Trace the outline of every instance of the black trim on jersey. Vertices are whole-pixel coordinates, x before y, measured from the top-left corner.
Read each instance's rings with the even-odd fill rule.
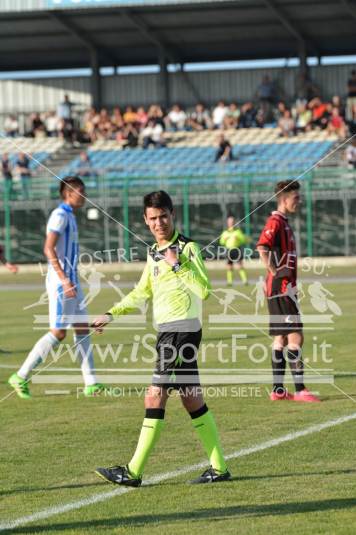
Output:
[[[166,251],[170,248],[177,250],[177,257],[182,253],[184,249],[187,244],[193,241],[189,238],[179,233],[176,239],[166,248],[159,251],[155,249],[155,246],[151,247],[149,251],[149,254],[154,261],[157,262],[164,259],[164,255]],[[178,242],[178,247],[176,246]]]

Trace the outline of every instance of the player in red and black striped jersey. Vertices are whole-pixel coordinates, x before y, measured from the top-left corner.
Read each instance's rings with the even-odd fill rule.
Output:
[[[300,204],[300,183],[290,180],[277,183],[275,190],[278,205],[268,218],[259,238],[257,246],[260,256],[267,270],[266,285],[267,300],[270,317],[270,335],[274,337],[272,351],[273,389],[270,396],[271,400],[283,400],[287,399],[306,402],[315,402],[320,400],[306,389],[303,380],[303,362],[302,358],[303,330],[297,296],[297,258],[295,237],[289,223],[287,216],[296,212]],[[286,365],[285,348],[295,385],[296,393],[292,396],[283,385]]]

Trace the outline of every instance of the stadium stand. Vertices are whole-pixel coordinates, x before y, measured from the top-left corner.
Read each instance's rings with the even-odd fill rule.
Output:
[[[266,180],[266,172],[270,173],[273,180],[273,173],[279,170],[292,173],[311,166],[330,150],[337,138],[326,131],[311,131],[290,139],[279,137],[275,128],[257,129],[226,130],[225,134],[233,148],[233,161],[221,163],[215,161],[217,131],[213,131],[169,133],[167,137],[167,147],[156,150],[146,150],[140,149],[124,150],[114,141],[99,140],[89,148],[88,152],[94,176],[104,174],[112,180],[125,178],[164,177],[195,177],[201,181],[206,177],[226,176],[239,178],[241,174],[254,175],[255,180]],[[77,172],[80,167],[80,159],[76,158],[60,172],[60,177]]]
[[[45,162],[48,158],[62,147],[63,141],[57,138],[34,138],[19,137],[15,138],[0,138],[0,154],[8,153],[10,157],[10,160],[14,165],[18,152],[24,152],[31,155],[30,167],[31,171],[37,169],[40,164]]]

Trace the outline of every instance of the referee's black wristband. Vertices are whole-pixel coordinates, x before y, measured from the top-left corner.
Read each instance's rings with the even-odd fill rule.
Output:
[[[106,316],[109,318],[109,322],[113,321],[113,314],[109,312],[106,312],[105,315]]]

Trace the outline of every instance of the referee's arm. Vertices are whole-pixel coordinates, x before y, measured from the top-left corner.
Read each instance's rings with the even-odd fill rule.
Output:
[[[142,305],[149,299],[152,297],[152,290],[150,276],[150,272],[149,267],[147,263],[140,279],[138,283],[135,288],[118,303],[113,306],[108,312],[113,316],[125,315],[140,307]]]

